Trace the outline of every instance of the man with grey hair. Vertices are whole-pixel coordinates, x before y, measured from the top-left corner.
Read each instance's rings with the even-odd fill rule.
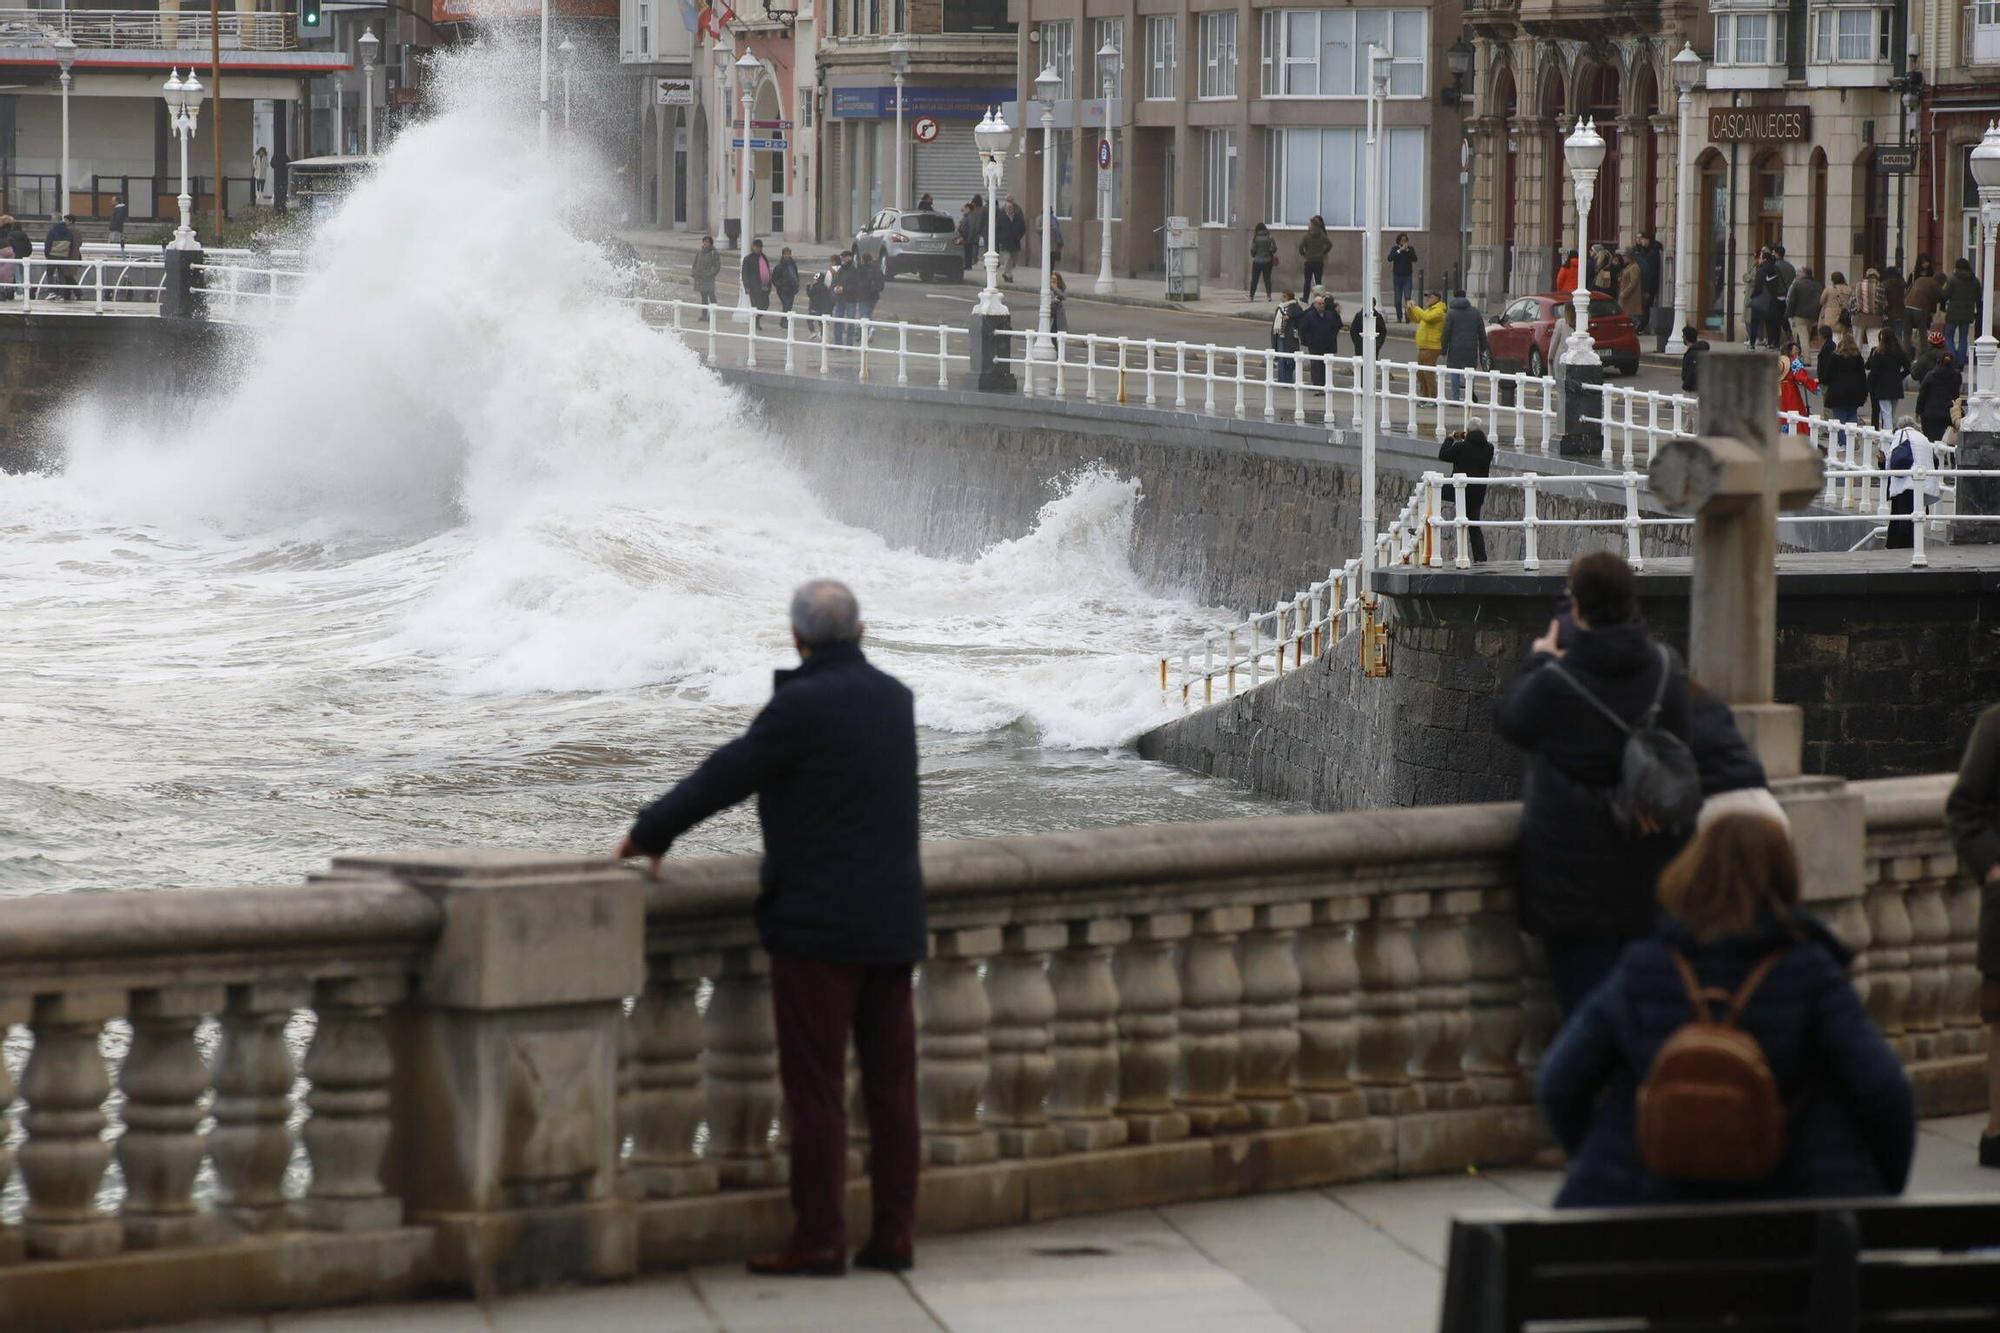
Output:
[[[744,735],[715,750],[697,769],[641,813],[616,854],[650,858],[654,872],[674,839],[699,822],[755,794],[765,849],[754,916],[770,960],[781,1081],[789,1113],[791,1195],[796,1223],[787,1249],[750,1260],[751,1271],[774,1276],[835,1276],[847,1271],[844,1212],[848,1142],[844,1095],[845,1052],[853,1032],[871,1138],[872,1234],[853,1259],[856,1266],[895,1272],[910,1268],[919,1161],[912,970],[926,953],[926,921],[918,849],[918,782],[913,696],[903,684],[866,662],[859,645],[865,629],[853,592],[834,580],[813,580],[795,591],[789,612],[800,667],[775,673],[773,696]]]

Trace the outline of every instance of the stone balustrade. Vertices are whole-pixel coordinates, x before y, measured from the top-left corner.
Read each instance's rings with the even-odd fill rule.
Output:
[[[438,853],[337,860],[328,875],[301,888],[0,900],[0,1018],[16,1026],[0,1104],[20,1095],[17,1202],[0,1215],[0,1328],[99,1328],[260,1308],[593,1279],[738,1255],[781,1239],[789,1221],[769,975],[749,918],[755,858],[670,862],[656,883],[598,860],[525,854]],[[932,949],[917,986],[927,1231],[1010,1224],[1080,1212],[1520,1160],[1543,1141],[1529,1093],[1554,1023],[1553,999],[1513,921],[1510,864],[1519,808],[1488,805],[1103,830],[927,846]],[[1856,950],[1855,984],[1909,1067],[1929,1113],[1983,1104],[1974,944],[1977,895],[1958,875],[1942,828],[1943,778],[1856,784],[1806,780],[1785,793],[1806,853],[1808,895]],[[856,1107],[850,1211],[865,1225],[867,1125]]]

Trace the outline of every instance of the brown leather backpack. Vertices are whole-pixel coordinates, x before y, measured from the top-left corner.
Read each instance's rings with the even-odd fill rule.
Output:
[[[1769,1178],[1783,1158],[1786,1140],[1786,1111],[1774,1077],[1757,1038],[1737,1025],[1745,1005],[1783,956],[1775,953],[1760,961],[1733,996],[1719,988],[1703,988],[1687,959],[1678,952],[1673,956],[1694,1011],[1691,1020],[1673,1033],[1659,1051],[1637,1096],[1637,1131],[1640,1156],[1649,1172],[1661,1179],[1716,1183],[1749,1183]],[[1728,1005],[1720,1022],[1711,1016],[1711,1002]]]

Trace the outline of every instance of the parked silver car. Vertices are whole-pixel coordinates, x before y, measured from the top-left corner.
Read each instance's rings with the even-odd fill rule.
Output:
[[[877,214],[857,232],[852,247],[856,255],[875,254],[882,266],[885,279],[908,273],[956,282],[963,279],[962,253],[955,239],[956,223],[949,215],[931,211],[901,211],[887,208]]]

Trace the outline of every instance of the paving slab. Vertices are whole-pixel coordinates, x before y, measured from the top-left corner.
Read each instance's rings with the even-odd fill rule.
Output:
[[[386,1305],[368,1305],[273,1316],[270,1321],[271,1333],[398,1333],[493,1333],[485,1311],[472,1302],[428,1302]]]
[[[1923,1121],[1920,1125],[1920,1134],[1931,1135],[1944,1140],[1975,1149],[1987,1123],[1987,1117],[1983,1112],[1964,1115],[1947,1117]],[[1996,1179],[2000,1179],[2000,1173],[1996,1173]]]
[[[487,1311],[494,1333],[712,1333],[718,1326],[687,1275],[677,1274],[665,1277],[642,1279],[633,1283],[517,1296],[497,1301]]]
[[[940,1327],[903,1282],[889,1275],[857,1271],[844,1279],[762,1278],[749,1274],[741,1265],[717,1265],[700,1268],[689,1275],[691,1288],[714,1319],[715,1327],[734,1333],[790,1333],[802,1330],[862,1329],[884,1333],[937,1333]]]
[[[1324,1193],[1431,1264],[1441,1269],[1446,1259],[1450,1218],[1461,1212],[1522,1207],[1521,1196],[1480,1175],[1457,1175],[1374,1182],[1328,1189]]]
[[[1520,1202],[1512,1206],[1528,1206],[1551,1207],[1565,1177],[1561,1171],[1529,1168],[1499,1168],[1483,1170],[1479,1173],[1483,1179],[1518,1197]]]

